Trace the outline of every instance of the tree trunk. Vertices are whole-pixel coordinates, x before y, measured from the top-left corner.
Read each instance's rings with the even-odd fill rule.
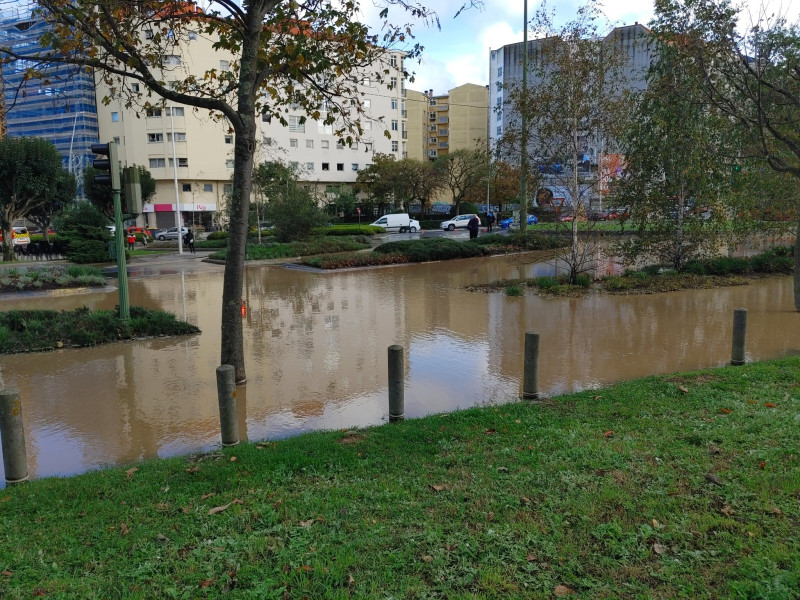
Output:
[[[794,301],[796,310],[800,311],[800,209],[798,212],[798,218],[794,248],[793,288],[794,292]]]

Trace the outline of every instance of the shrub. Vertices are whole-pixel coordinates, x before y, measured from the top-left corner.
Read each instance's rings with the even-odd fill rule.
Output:
[[[227,240],[229,235],[227,231],[214,231],[209,234],[206,239],[209,240]]]
[[[690,274],[699,275],[705,275],[706,271],[705,264],[698,260],[689,260],[684,266],[683,271]]]
[[[303,264],[323,269],[329,269],[350,268],[366,266],[373,266],[393,264],[401,264],[409,262],[406,256],[397,254],[355,253],[344,253],[346,254],[324,255],[311,257],[303,261]]]
[[[329,227],[321,228],[320,231],[323,235],[332,236],[352,236],[356,235],[367,236],[374,236],[375,234],[382,233],[385,231],[382,227],[373,227],[369,225],[346,224],[344,225],[334,225]]]
[[[559,285],[559,281],[555,277],[549,276],[541,276],[535,279],[535,285],[539,288],[543,290],[548,290],[556,287]]]
[[[576,276],[575,285],[584,288],[588,288],[592,285],[592,280],[590,276],[584,273],[581,273]]]
[[[748,260],[745,258],[723,257],[718,257],[704,261],[706,273],[710,275],[716,275],[720,276],[732,274],[742,274],[748,272]]]
[[[490,254],[487,250],[473,241],[467,242],[462,242],[447,238],[431,238],[433,239],[403,240],[385,243],[375,248],[373,252],[380,254],[400,254],[406,256],[409,262],[423,262],[439,260],[446,260],[460,258],[468,258]]]
[[[508,285],[505,289],[505,295],[511,297],[515,297],[522,296],[523,290],[519,286],[515,285]]]
[[[793,262],[792,257],[785,254],[779,254],[777,250],[769,251],[753,257],[750,260],[750,267],[753,272],[760,273],[780,273],[791,274],[793,271]]]

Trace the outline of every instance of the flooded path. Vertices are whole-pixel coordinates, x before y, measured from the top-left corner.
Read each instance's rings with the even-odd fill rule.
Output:
[[[794,309],[790,276],[753,281],[750,286],[641,296],[590,295],[584,298],[507,297],[502,293],[472,293],[463,287],[499,279],[542,274],[544,267],[521,255],[320,274],[276,266],[247,268],[244,329],[248,383],[239,389],[240,433],[250,439],[279,438],[309,430],[343,428],[381,423],[388,417],[387,347],[402,344],[406,358],[405,396],[407,417],[514,399],[521,391],[525,331],[540,333],[540,390],[547,395],[597,387],[623,379],[727,364],[730,359],[733,308],[749,308],[747,360],[771,358],[800,351],[800,315]],[[212,448],[220,442],[215,374],[219,361],[222,267],[197,262],[193,267],[169,266],[163,267],[133,266],[130,284],[131,304],[166,310],[201,327],[203,334],[190,338],[157,338],[91,348],[1,357],[0,366],[2,385],[21,390],[31,477],[68,475],[103,466]],[[2,298],[4,310],[21,307],[66,309],[82,306],[112,309],[117,301],[116,291]]]

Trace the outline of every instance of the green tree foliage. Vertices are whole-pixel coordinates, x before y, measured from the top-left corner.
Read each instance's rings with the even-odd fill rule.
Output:
[[[53,195],[51,197],[50,201],[39,205],[28,214],[26,218],[42,228],[44,240],[49,240],[49,230],[56,216],[70,203],[75,199],[77,191],[76,181],[74,176],[65,170],[62,169],[56,173],[56,181]]]
[[[393,156],[377,154],[371,165],[359,172],[355,190],[366,195],[368,200],[377,203],[380,212],[385,213],[401,207],[408,213],[410,204],[417,202],[421,203],[423,215],[427,210],[434,194],[442,188],[443,182],[440,174],[430,161],[422,161],[411,159],[396,160]]]
[[[738,141],[731,133],[729,119],[704,102],[679,50],[674,45],[660,44],[657,58],[649,70],[647,87],[639,96],[634,114],[623,137],[622,149],[625,156],[627,176],[622,182],[618,191],[619,200],[631,207],[632,222],[639,232],[634,240],[626,244],[626,254],[632,259],[647,255],[680,271],[690,259],[716,254],[722,236],[732,232],[727,226],[727,216],[738,211],[731,188],[731,157],[738,154]]]
[[[761,161],[775,171],[800,178],[800,79],[800,27],[765,9],[748,16],[728,0],[657,0],[653,30],[664,42],[674,44],[686,57],[690,70],[707,103],[730,117],[730,126],[739,128],[743,144],[743,154]],[[794,306],[800,311],[800,244],[795,243]],[[796,197],[797,234],[800,238],[800,214]]]
[[[78,263],[96,263],[109,261],[108,245],[112,237],[106,226],[108,219],[105,214],[92,204],[87,202],[82,202],[66,209],[55,221],[60,241],[65,244],[65,255],[68,260]]]
[[[282,242],[301,240],[310,236],[314,228],[323,224],[327,219],[310,194],[298,184],[298,177],[295,169],[277,161],[259,163],[254,172],[254,182],[257,186],[258,196],[263,197],[265,201],[262,214],[265,220],[270,222],[277,239]]]
[[[379,17],[383,22],[374,35],[360,19],[360,3],[275,0],[236,2],[229,0],[209,0],[201,7],[194,3],[157,0],[38,0],[44,14],[53,24],[53,30],[45,34],[40,47],[52,49],[28,54],[0,46],[3,53],[44,65],[62,61],[93,69],[121,102],[144,108],[165,103],[186,105],[207,111],[213,119],[225,119],[235,133],[229,248],[224,274],[221,325],[221,363],[234,365],[237,382],[246,380],[241,317],[239,311],[242,290],[258,115],[287,124],[286,109],[290,106],[323,123],[333,125],[335,133],[347,143],[363,134],[361,119],[366,117],[358,83],[366,76],[379,83],[388,81],[388,51],[404,42],[408,60],[420,51],[419,45],[408,47],[410,28],[407,24],[395,25],[389,22],[389,8],[400,8],[391,12],[438,24],[434,14],[422,3],[405,0],[382,0]],[[191,55],[191,44],[210,39],[216,50],[230,59],[227,71],[212,67],[202,73],[188,72],[184,65],[174,66],[166,57]],[[30,77],[42,73],[32,66]]]
[[[460,205],[466,198],[471,189],[476,187],[478,183],[484,181],[488,170],[488,157],[485,150],[465,149],[459,149],[439,156],[433,164],[436,177],[440,182],[440,186],[450,190],[452,197],[452,201],[456,208],[456,214],[460,214]]]
[[[0,227],[3,233],[3,260],[13,260],[14,256],[12,244],[11,229],[15,221],[25,218],[35,212],[46,211],[49,204],[55,211],[55,205],[63,203],[65,194],[74,188],[74,178],[63,169],[61,157],[51,142],[42,138],[22,137],[6,137],[0,140]]]
[[[84,177],[83,186],[85,197],[112,221],[114,217],[113,197],[110,184],[101,183],[95,182],[95,176],[100,173],[91,166],[88,166],[84,172]],[[140,165],[133,165],[139,172],[142,198],[143,202],[151,200],[155,194],[156,188],[156,183],[149,170]],[[125,189],[123,185],[121,192],[122,207],[126,206],[125,197]]]

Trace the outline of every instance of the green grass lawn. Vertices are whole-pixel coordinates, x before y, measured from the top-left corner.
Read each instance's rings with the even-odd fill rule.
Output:
[[[540,404],[514,402],[366,429],[315,433],[275,442],[245,444],[204,455],[144,462],[66,479],[48,479],[0,490],[0,598],[393,598],[397,599],[596,598],[797,598],[800,593],[800,357],[769,362],[647,379],[550,399]]]

